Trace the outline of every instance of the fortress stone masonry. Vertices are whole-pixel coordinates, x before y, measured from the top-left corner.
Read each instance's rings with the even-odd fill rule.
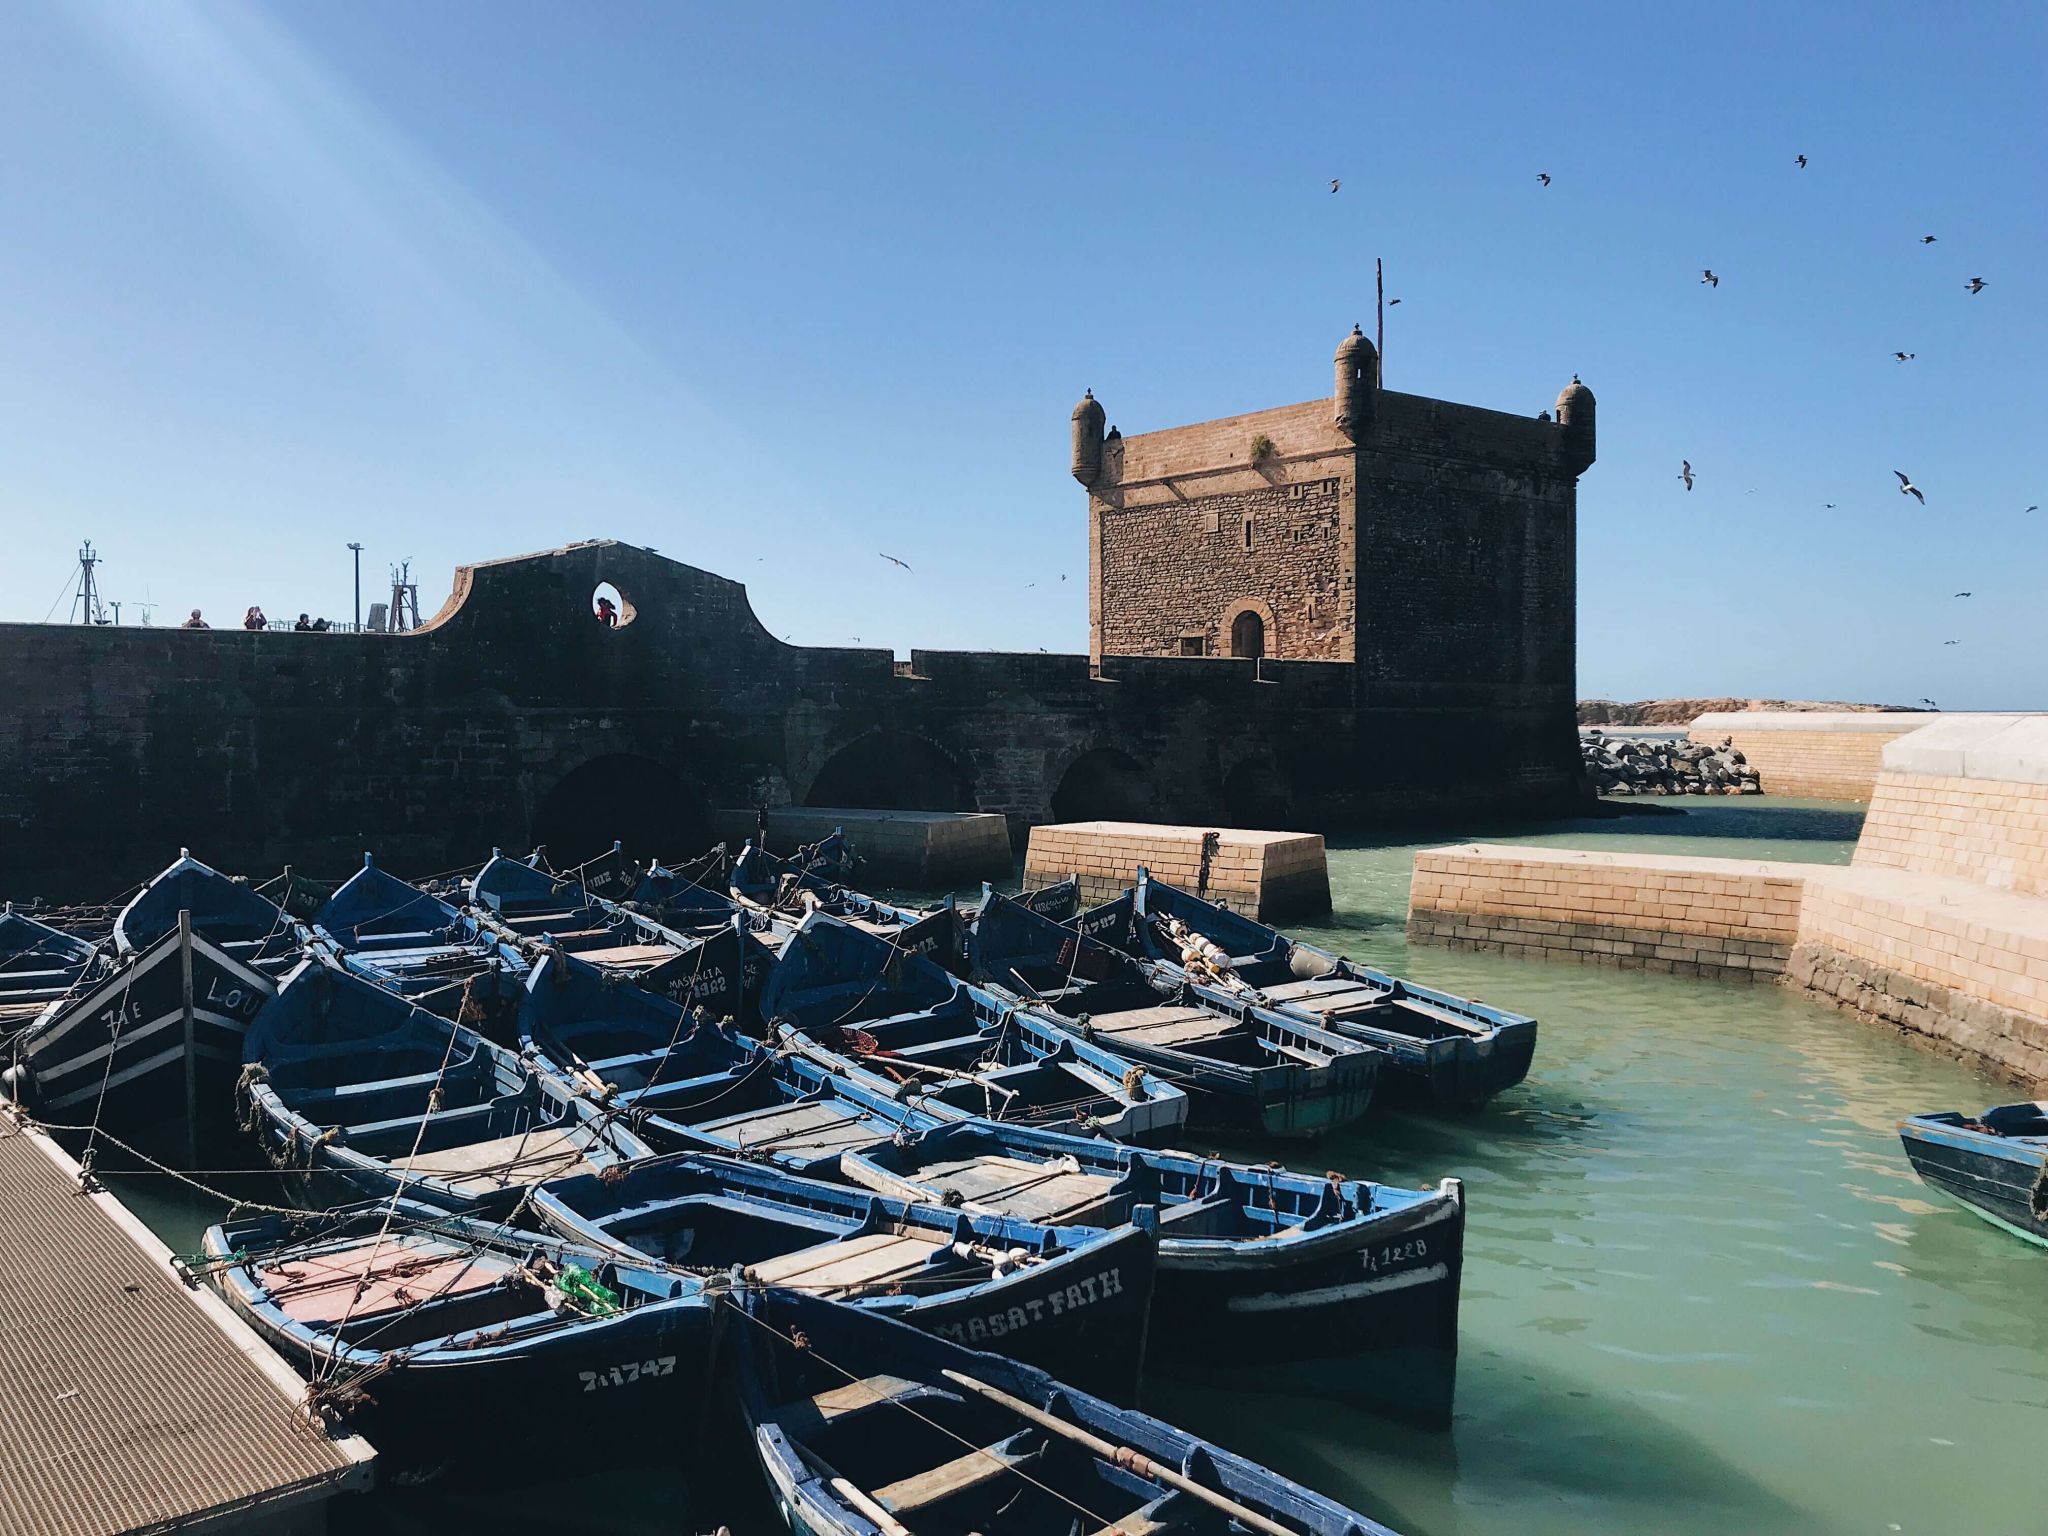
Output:
[[[0,624],[0,890],[13,897],[103,898],[164,866],[181,845],[231,871],[341,874],[370,849],[390,868],[422,874],[541,842],[564,864],[624,841],[632,854],[680,858],[709,843],[711,809],[789,806],[1000,812],[1014,839],[1046,820],[1153,820],[1324,831],[1399,818],[1557,812],[1584,802],[1575,731],[1573,566],[1576,478],[1594,462],[1593,395],[1574,380],[1548,420],[1382,391],[1370,343],[1356,333],[1338,349],[1335,392],[1311,403],[1123,439],[1089,398],[1073,416],[1073,470],[1087,488],[1092,643],[1086,656],[912,651],[787,646],[764,630],[739,583],[626,544],[602,540],[460,568],[446,605],[419,630],[393,636]],[[592,592],[606,581],[626,598],[618,628],[593,621]]]

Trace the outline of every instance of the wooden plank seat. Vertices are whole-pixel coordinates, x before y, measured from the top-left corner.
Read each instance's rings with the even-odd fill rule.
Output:
[[[894,1127],[877,1118],[862,1119],[836,1102],[816,1102],[774,1105],[699,1124],[696,1130],[746,1149],[772,1145],[778,1151],[816,1156],[873,1146],[889,1139]]]
[[[1017,1449],[995,1446],[971,1451],[943,1465],[881,1487],[872,1494],[873,1500],[899,1517],[986,1485],[1038,1459],[1038,1449]]]
[[[1117,1040],[1164,1049],[1183,1049],[1191,1045],[1229,1038],[1236,1032],[1236,1022],[1228,1017],[1202,1009],[1175,1005],[1163,1005],[1094,1015],[1090,1021],[1096,1034],[1114,1036]]]
[[[379,1241],[364,1241],[340,1250],[292,1257],[257,1267],[256,1274],[285,1313],[296,1321],[311,1324],[334,1322],[344,1316],[359,1319],[415,1306],[423,1301],[487,1289],[501,1282],[513,1266],[502,1255],[471,1250],[440,1240],[404,1235]]]
[[[1083,1173],[1056,1163],[990,1156],[927,1165],[918,1177],[940,1191],[957,1190],[965,1206],[994,1210],[1044,1225],[1083,1221],[1111,1201],[1116,1181],[1106,1176]]]
[[[748,1266],[747,1276],[763,1284],[781,1285],[837,1300],[882,1289],[923,1272],[927,1259],[944,1245],[938,1238],[926,1233],[864,1233],[785,1254]]]
[[[586,1161],[571,1127],[554,1127],[390,1160],[390,1166],[449,1183],[462,1192],[481,1195],[542,1180],[596,1172]]]
[[[1387,1001],[1390,996],[1386,989],[1343,977],[1324,977],[1282,983],[1259,989],[1264,996],[1275,1001],[1292,1003],[1326,1014],[1351,1010]]]
[[[893,1404],[913,1409],[936,1403],[957,1403],[962,1400],[951,1391],[901,1377],[879,1374],[818,1393],[801,1403],[785,1405],[780,1414],[785,1426],[797,1433],[849,1421]]]
[[[577,958],[591,964],[607,967],[620,968],[626,967],[643,968],[667,960],[676,954],[676,950],[664,944],[626,944],[578,951]]]

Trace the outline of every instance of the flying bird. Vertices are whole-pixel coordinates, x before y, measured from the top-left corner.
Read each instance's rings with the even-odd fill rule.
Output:
[[[1972,277],[1966,285],[1967,290],[1974,295],[1982,292],[1986,286],[1985,280],[1980,277]]]
[[[1923,697],[1918,702],[1930,709],[1938,709],[1939,707],[1936,702],[1929,698]]]
[[[1959,641],[1954,639],[1950,639],[1943,642],[1944,646],[1954,646],[1959,645]]]
[[[1542,185],[1546,187],[1550,185],[1552,178],[1548,173],[1539,173],[1537,178]]]
[[[903,569],[909,573],[912,569],[907,563],[896,557],[885,554],[880,554],[879,557]]]
[[[1031,583],[1027,583],[1025,589],[1028,590],[1036,587],[1036,583],[1035,582]]]
[[[1895,474],[1900,482],[1900,493],[1911,495],[1924,506],[1925,498],[1919,488],[1912,484],[1906,474],[1895,470]]]
[[[1687,493],[1693,489],[1694,478],[1692,469],[1689,460],[1682,460],[1682,467],[1679,477],[1683,482]]]
[[[2031,505],[2024,509],[2025,513],[2031,513],[2038,510],[2038,504]]]
[[[1389,301],[1389,308],[1398,305],[1403,301],[1399,298],[1395,298]]]
[[[1703,269],[1703,275],[1700,281],[1704,285],[1712,286],[1717,288],[1720,278],[1710,269]]]
[[[1803,153],[1796,156],[1796,163],[1799,169],[1807,168],[1808,162],[1807,158]]]
[[[1901,351],[1895,351],[1894,356],[1895,360],[1900,363],[1915,359],[1918,353],[1912,353]]]
[[[1824,504],[1826,509],[1835,509],[1838,504],[1832,503]]]
[[[1333,178],[1330,182],[1330,193],[1335,194],[1339,191],[1341,184],[1341,180],[1337,178]]]
[[[1936,243],[1936,237],[1931,234],[1923,236],[1921,243],[1926,244]]]
[[[1957,598],[1969,598],[1973,596],[1972,591],[1960,591],[1952,595]]]

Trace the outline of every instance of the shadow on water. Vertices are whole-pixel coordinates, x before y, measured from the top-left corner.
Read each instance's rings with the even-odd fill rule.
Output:
[[[1449,1435],[1404,1429],[1329,1404],[1247,1390],[1147,1382],[1145,1409],[1254,1458],[1399,1530],[1442,1536],[1498,1529],[1505,1510],[1518,1533],[1581,1532],[1590,1527],[1668,1532],[1812,1532],[1812,1512],[1799,1509],[1705,1445],[1610,1389],[1505,1350],[1468,1348],[1461,1370],[1459,1413]]]

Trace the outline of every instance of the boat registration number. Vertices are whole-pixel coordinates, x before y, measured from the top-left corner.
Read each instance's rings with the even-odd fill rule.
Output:
[[[584,1392],[593,1392],[603,1388],[627,1385],[645,1378],[664,1377],[673,1375],[677,1359],[672,1354],[636,1362],[625,1362],[601,1371],[582,1371],[578,1373]]]
[[[1376,1249],[1367,1250],[1364,1256],[1364,1265],[1367,1272],[1374,1274],[1413,1266],[1429,1258],[1429,1248],[1427,1239],[1419,1237],[1402,1242],[1384,1245]]]

